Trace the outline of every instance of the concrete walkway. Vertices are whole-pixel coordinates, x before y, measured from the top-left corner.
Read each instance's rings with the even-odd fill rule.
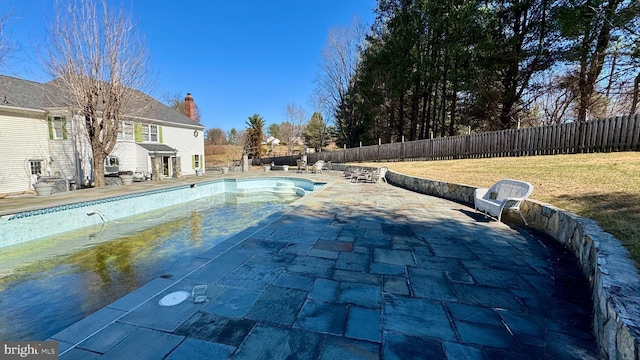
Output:
[[[591,304],[588,288],[571,255],[552,240],[485,220],[466,206],[382,184],[351,184],[335,174],[322,176],[328,185],[254,227],[250,228],[196,258],[186,259],[182,267],[149,283],[52,337],[60,343],[61,359],[373,359],[596,359],[597,349],[590,330]],[[158,301],[167,294],[180,290],[190,291],[196,285],[208,285],[208,302],[194,305],[192,297],[174,307],[159,306]]]

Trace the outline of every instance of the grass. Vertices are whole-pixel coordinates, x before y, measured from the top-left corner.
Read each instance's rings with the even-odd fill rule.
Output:
[[[205,167],[208,168],[226,166],[228,162],[241,160],[243,147],[239,145],[213,145],[207,144],[205,147]],[[265,158],[269,158],[271,156],[269,150],[273,151],[276,154],[286,154],[289,146],[283,145],[279,145],[272,147],[263,144],[263,148],[265,153]],[[296,146],[293,150],[298,152],[302,150],[300,146]]]
[[[631,254],[636,265],[640,264],[640,152],[620,152],[616,153],[587,154],[485,159],[385,163],[391,170],[408,175],[461,184],[483,187],[488,187],[498,180],[505,178],[511,178],[531,182],[535,188],[530,198],[547,203],[597,221],[603,229],[622,241]],[[383,163],[361,163],[357,165],[380,167]]]

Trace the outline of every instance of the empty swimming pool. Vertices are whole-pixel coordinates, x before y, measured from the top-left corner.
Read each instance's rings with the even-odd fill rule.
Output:
[[[270,192],[248,193],[225,193],[196,200],[157,211],[99,224],[73,232],[32,241],[4,248],[0,257],[0,303],[3,310],[0,316],[0,339],[19,340],[43,340],[151,280],[169,273],[171,269],[223,241],[232,235],[262,220],[298,198],[297,194],[286,194]]]

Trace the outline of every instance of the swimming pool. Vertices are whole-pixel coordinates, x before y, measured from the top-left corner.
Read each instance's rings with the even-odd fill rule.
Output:
[[[297,193],[270,190],[263,182],[245,182],[226,191],[137,215],[99,223],[73,231],[4,248],[0,256],[0,301],[3,310],[0,316],[0,339],[21,340],[43,340],[79,320],[159,276],[171,276],[171,271],[208,249],[214,247],[233,235],[263,220],[301,197]],[[108,210],[100,211],[99,217],[112,215]],[[317,184],[309,183],[306,188],[313,189]]]
[[[0,248],[83,228],[89,227],[172,206],[195,201],[199,199],[225,193],[237,194],[268,193],[304,195],[305,191],[312,191],[323,184],[300,178],[262,178],[222,179],[156,190],[135,193],[103,199],[75,203],[22,212],[0,216]]]

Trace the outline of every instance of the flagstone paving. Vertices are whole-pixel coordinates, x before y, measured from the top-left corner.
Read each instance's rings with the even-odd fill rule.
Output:
[[[385,184],[353,184],[334,176],[325,187],[260,225],[234,237],[189,263],[192,268],[161,277],[51,338],[60,341],[61,359],[91,358],[122,359],[395,359],[597,359],[597,348],[590,330],[592,309],[588,288],[572,256],[551,239],[484,219],[464,205],[407,191]],[[176,290],[190,291],[195,285],[208,285],[208,302],[196,305],[191,298],[173,307],[160,307],[157,300]]]

